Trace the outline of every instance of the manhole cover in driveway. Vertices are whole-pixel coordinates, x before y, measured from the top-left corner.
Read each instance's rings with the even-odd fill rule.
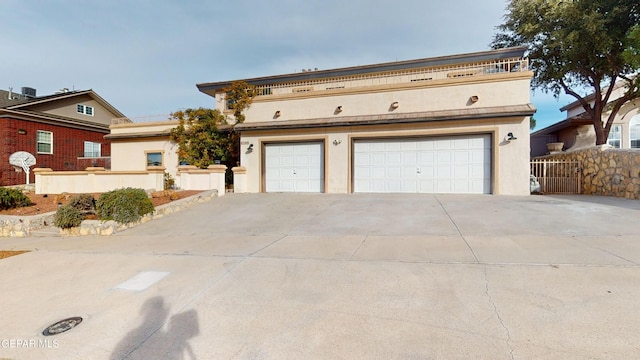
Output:
[[[75,327],[82,322],[83,319],[80,317],[72,317],[57,322],[51,325],[45,329],[42,333],[45,336],[50,336],[59,334],[70,330]]]

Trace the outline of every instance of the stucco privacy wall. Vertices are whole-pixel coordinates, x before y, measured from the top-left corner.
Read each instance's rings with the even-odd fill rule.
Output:
[[[50,169],[35,168],[36,177],[35,194],[86,193],[97,193],[111,191],[115,189],[128,187],[159,191],[164,189],[164,179],[165,169],[161,167],[151,167],[145,171],[107,171],[103,168],[90,168],[85,171],[61,172],[55,172]],[[176,177],[176,184],[180,190],[216,190],[222,197],[225,192],[225,177],[226,165],[210,165],[208,169],[197,169],[193,166],[184,166],[180,168]]]
[[[36,194],[83,193],[94,193],[111,191],[120,188],[130,187],[139,188],[146,190],[164,190],[164,168],[159,167],[148,171],[107,171],[103,168],[87,168],[87,171],[69,171],[55,172],[50,169],[44,168],[33,169],[36,175],[36,183],[35,190]]]
[[[580,162],[583,182],[583,193],[588,194],[621,197],[632,199],[640,199],[640,152],[636,150],[613,149],[606,145],[540,157],[536,159],[572,160]]]

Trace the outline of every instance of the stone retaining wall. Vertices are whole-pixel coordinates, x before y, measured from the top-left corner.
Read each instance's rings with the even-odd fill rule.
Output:
[[[144,216],[139,222],[123,225],[119,224],[114,221],[88,220],[84,220],[80,227],[69,229],[60,229],[61,234],[74,236],[83,235],[110,235],[126,229],[151,220],[158,219],[168,214],[178,212],[197,203],[207,202],[218,195],[218,190],[209,190],[193,196],[171,202],[157,207],[153,214]],[[31,235],[32,231],[48,227],[53,227],[53,220],[55,212],[42,214],[33,216],[0,216],[0,237],[26,237]]]
[[[80,227],[65,229],[60,229],[61,234],[65,236],[75,236],[94,235],[107,236],[152,220],[158,219],[166,215],[180,211],[197,203],[206,202],[219,195],[217,190],[210,190],[200,194],[168,203],[157,207],[153,214],[149,214],[142,217],[141,220],[135,223],[124,224],[120,224],[114,221],[90,220],[84,220]]]
[[[640,150],[614,149],[607,145],[539,157],[535,159],[571,160],[579,161],[581,165],[582,183],[582,192],[586,194],[612,196],[633,199],[640,199]]]
[[[52,226],[55,212],[51,212],[32,216],[10,216],[6,215],[0,216],[0,237],[25,237],[30,236],[32,231],[40,229],[48,226]]]

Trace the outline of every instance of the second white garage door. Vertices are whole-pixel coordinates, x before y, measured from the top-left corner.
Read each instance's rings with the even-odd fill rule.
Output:
[[[312,143],[290,143],[268,144],[265,147],[265,180],[266,192],[324,192],[324,167],[323,144],[319,142]]]
[[[354,140],[354,192],[441,193],[474,193],[479,194],[491,192],[491,135],[472,135],[413,139]]]

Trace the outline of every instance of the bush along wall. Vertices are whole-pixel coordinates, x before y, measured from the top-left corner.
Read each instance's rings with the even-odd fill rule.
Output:
[[[571,160],[581,162],[582,192],[585,194],[611,196],[632,199],[640,199],[640,152],[636,150],[613,149],[606,145],[539,157],[541,159]]]
[[[59,208],[54,217],[54,225],[63,229],[68,229],[80,226],[83,220],[87,219],[88,216],[97,215],[100,220],[113,220],[120,224],[125,224],[134,223],[140,220],[144,215],[153,213],[154,207],[151,201],[143,189],[125,188],[103,193],[97,201],[89,194],[82,194],[75,196],[65,205]]]
[[[133,223],[139,221],[144,215],[153,213],[154,207],[151,201],[143,189],[125,188],[101,194],[100,198],[96,201],[96,209],[98,217],[102,220],[113,220],[121,224]]]
[[[27,206],[32,205],[30,200],[22,191],[18,189],[8,188],[0,188],[0,210],[10,209],[14,208]]]

